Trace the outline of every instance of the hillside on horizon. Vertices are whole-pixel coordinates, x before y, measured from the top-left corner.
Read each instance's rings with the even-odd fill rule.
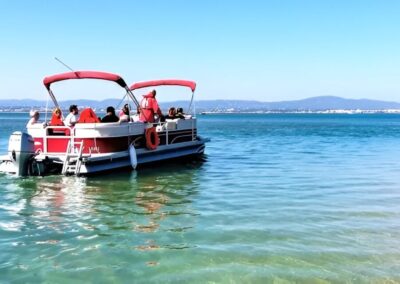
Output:
[[[299,100],[270,102],[263,102],[252,100],[196,100],[195,103],[197,111],[222,111],[226,110],[245,111],[261,111],[263,110],[270,111],[312,110],[311,111],[339,109],[348,110],[353,110],[357,109],[364,110],[375,110],[400,109],[400,102],[395,102],[365,99],[349,99],[333,96],[319,96]],[[76,104],[81,107],[91,107],[97,109],[104,109],[108,106],[116,106],[122,101],[119,99],[108,99],[100,101],[90,100],[70,100],[58,102],[62,108],[66,109],[72,104]],[[3,100],[0,100],[0,108],[4,109],[33,108],[38,108],[43,109],[46,105],[46,101],[33,100],[29,99],[23,100]],[[167,109],[171,106],[187,108],[190,101],[172,101],[170,102],[160,102],[161,109]],[[52,107],[52,101],[48,105]]]

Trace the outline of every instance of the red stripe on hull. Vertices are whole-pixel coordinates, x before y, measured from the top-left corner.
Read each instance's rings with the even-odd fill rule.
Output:
[[[115,137],[111,138],[85,138],[81,139],[77,138],[74,140],[77,142],[84,141],[84,148],[83,153],[92,153],[94,154],[107,153],[124,151],[128,150],[130,140],[129,137]]]
[[[128,150],[129,143],[134,140],[126,136],[126,137],[97,138],[75,138],[74,141],[77,142],[84,141],[84,146],[83,153],[87,154],[92,153],[94,154],[118,152]],[[46,153],[66,153],[67,149],[70,138],[53,137],[46,139],[47,143]],[[43,152],[44,148],[43,138],[34,138],[35,144],[35,151],[40,149]]]
[[[69,138],[50,138],[48,139],[47,140],[47,152],[50,153],[65,153],[67,149],[68,144],[70,140]]]

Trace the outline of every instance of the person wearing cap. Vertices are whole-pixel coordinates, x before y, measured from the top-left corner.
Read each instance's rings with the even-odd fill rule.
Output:
[[[31,110],[30,113],[30,117],[32,118],[28,121],[27,126],[28,127],[37,123],[38,123],[39,118],[40,116],[39,111],[35,110]]]
[[[78,116],[77,116],[79,112],[77,105],[71,105],[69,109],[70,113],[68,115],[65,119],[64,121],[64,125],[67,126],[71,127],[75,125],[76,124],[78,120]]]
[[[140,104],[140,108],[141,108],[139,120],[142,122],[149,122],[151,123],[155,121],[154,116],[156,114],[160,117],[162,117],[162,113],[157,101],[155,97],[156,97],[156,90],[152,90],[151,92],[146,95],[144,95],[142,100]]]
[[[110,106],[106,108],[107,113],[101,120],[102,123],[106,123],[117,122],[119,121],[119,118],[116,116],[114,107]]]

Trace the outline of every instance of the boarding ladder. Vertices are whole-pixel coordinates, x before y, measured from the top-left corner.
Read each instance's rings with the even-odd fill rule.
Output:
[[[63,175],[67,175],[72,174],[79,175],[82,162],[83,145],[83,141],[69,141],[66,153],[66,157],[63,165],[62,172]]]

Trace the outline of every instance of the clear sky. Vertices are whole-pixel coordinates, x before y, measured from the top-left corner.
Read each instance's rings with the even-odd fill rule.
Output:
[[[187,1],[183,0],[135,1],[82,1],[78,0],[60,1],[32,1],[2,0],[0,11],[0,99],[20,98],[45,99],[46,93],[41,81],[44,76],[68,71],[53,59],[56,55],[76,70],[98,70],[120,74],[129,84],[138,81],[166,78],[192,79],[198,83],[197,99],[253,99],[263,101],[289,100],[324,95],[333,95],[348,98],[364,98],[400,101],[400,1],[396,0],[308,0],[232,1],[215,0]],[[94,95],[90,94],[87,86],[82,86],[86,98],[101,99],[120,96],[96,88],[89,84],[91,90],[99,91]]]

